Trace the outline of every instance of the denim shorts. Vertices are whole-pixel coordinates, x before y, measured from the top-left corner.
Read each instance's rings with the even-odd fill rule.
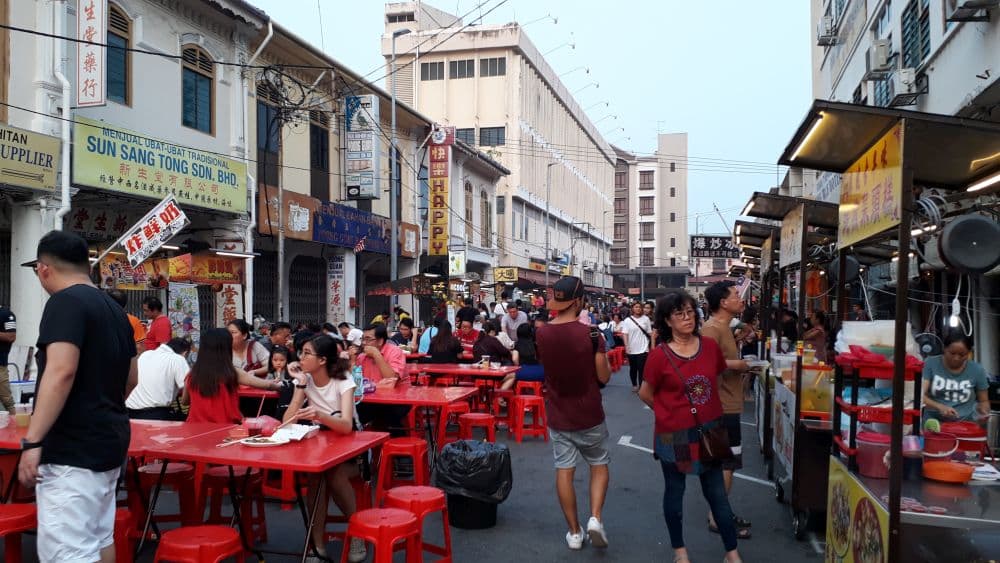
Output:
[[[556,469],[568,469],[576,467],[581,458],[589,465],[607,465],[610,461],[608,446],[609,433],[605,421],[598,425],[588,429],[576,431],[561,431],[552,428],[548,428],[552,443]]]

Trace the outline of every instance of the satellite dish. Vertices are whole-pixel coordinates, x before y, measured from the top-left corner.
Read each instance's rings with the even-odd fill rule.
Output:
[[[949,266],[963,273],[982,274],[1000,264],[1000,245],[996,244],[1000,237],[1000,224],[988,217],[976,213],[956,218],[943,229],[939,242],[939,251],[942,259]]]
[[[860,262],[853,256],[849,254],[846,258],[845,280],[843,280],[846,284],[857,280],[860,273]],[[839,257],[833,260],[829,266],[828,274],[831,280],[832,281],[836,282],[839,271]]]

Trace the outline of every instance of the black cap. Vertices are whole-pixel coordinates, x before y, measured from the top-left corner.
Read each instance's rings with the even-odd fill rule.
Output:
[[[38,242],[36,257],[49,256],[68,264],[89,266],[89,249],[86,241],[77,234],[65,231],[53,230],[42,237]],[[22,267],[33,267],[38,263],[38,258],[21,264]]]
[[[561,311],[569,307],[573,301],[583,297],[584,293],[584,285],[580,278],[573,276],[567,276],[558,280],[553,286],[552,297],[547,304],[547,309],[555,311]]]

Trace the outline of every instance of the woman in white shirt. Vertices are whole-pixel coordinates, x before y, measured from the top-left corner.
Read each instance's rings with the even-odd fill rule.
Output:
[[[284,423],[292,420],[311,421],[339,434],[351,434],[355,429],[354,390],[356,385],[349,372],[350,368],[348,360],[341,358],[337,344],[331,336],[320,335],[304,343],[300,356],[300,361],[289,365],[288,371],[295,383],[293,397],[283,417]],[[356,499],[350,479],[360,474],[360,461],[356,459],[344,463],[328,471],[325,475],[327,486],[324,490],[325,498],[321,499],[318,515],[311,534],[319,556],[326,557],[325,526],[329,495],[348,519],[356,510]],[[363,561],[367,554],[364,540],[352,539],[349,556],[351,562]],[[315,493],[320,487],[314,482],[309,484],[309,490]]]

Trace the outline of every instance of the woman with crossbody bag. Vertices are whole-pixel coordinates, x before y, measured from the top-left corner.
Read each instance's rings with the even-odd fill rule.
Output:
[[[643,304],[637,301],[631,305],[631,315],[620,324],[624,337],[629,366],[629,374],[632,385],[633,392],[638,392],[639,387],[652,340],[651,334],[652,328],[649,318],[643,314]]]
[[[263,378],[267,376],[270,354],[264,346],[251,337],[251,327],[247,322],[241,319],[234,319],[227,324],[227,329],[232,336],[233,362],[234,367],[242,370],[251,375]]]
[[[718,392],[717,378],[727,367],[720,348],[713,340],[700,337],[698,329],[699,320],[694,299],[684,291],[672,291],[659,300],[654,315],[654,325],[662,339],[650,354],[644,370],[644,380],[639,391],[639,398],[655,412],[654,453],[660,463],[665,485],[663,504],[664,515],[674,552],[674,563],[689,563],[683,536],[682,508],[687,474],[698,475],[703,493],[717,522],[726,553],[724,561],[730,563],[741,562],[737,549],[737,531],[724,487],[721,461],[731,454],[721,420],[723,412]]]

